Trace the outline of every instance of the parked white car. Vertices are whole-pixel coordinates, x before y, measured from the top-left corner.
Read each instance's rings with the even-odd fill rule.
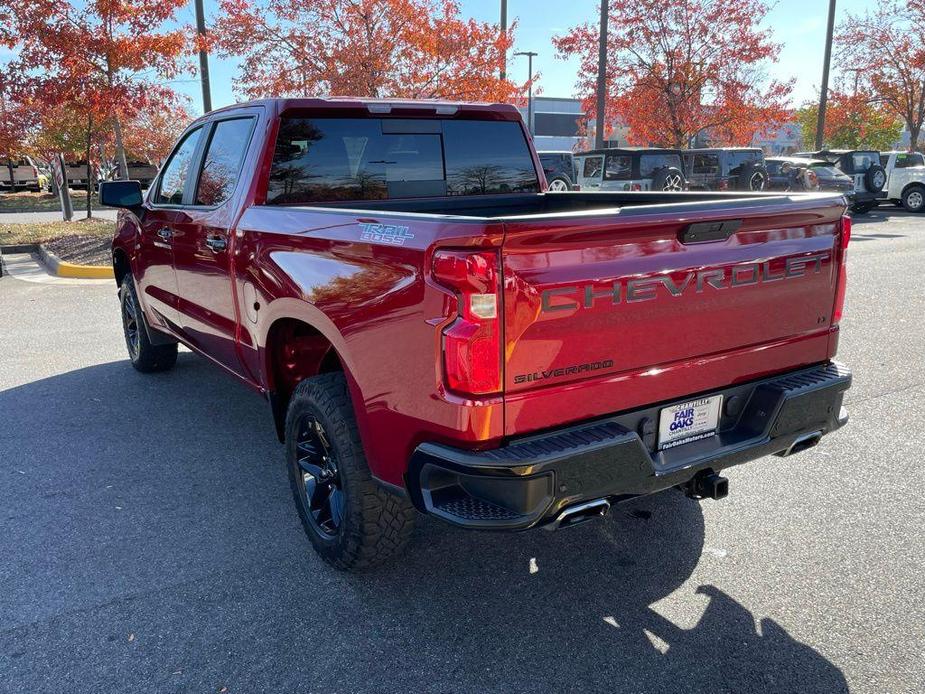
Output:
[[[881,153],[880,160],[888,179],[880,197],[889,200],[911,212],[920,212],[925,211],[925,156],[917,152],[909,152],[891,151]]]

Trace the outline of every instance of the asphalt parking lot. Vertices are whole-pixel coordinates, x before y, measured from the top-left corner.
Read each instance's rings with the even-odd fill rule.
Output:
[[[925,266],[925,218],[888,211],[856,221],[850,255],[850,285],[839,358],[854,369],[849,425],[806,453],[786,459],[770,458],[731,470],[729,499],[699,504],[672,492],[626,504],[604,521],[556,533],[484,534],[459,530],[424,518],[404,559],[368,575],[344,575],[317,560],[299,526],[266,403],[194,355],[183,351],[174,372],[149,376],[136,373],[125,359],[114,285],[52,285],[0,277],[0,692],[586,691],[925,692],[925,468],[923,464],[925,404],[925,296],[918,281]]]

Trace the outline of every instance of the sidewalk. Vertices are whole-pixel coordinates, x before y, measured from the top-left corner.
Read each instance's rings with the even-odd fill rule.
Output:
[[[39,212],[0,212],[0,224],[13,224],[36,223],[63,221],[62,213],[59,211],[43,211]],[[94,208],[92,213],[94,217],[116,220],[117,210],[101,208],[99,209]],[[75,221],[85,217],[86,213],[86,209],[78,210],[75,209],[73,218]]]

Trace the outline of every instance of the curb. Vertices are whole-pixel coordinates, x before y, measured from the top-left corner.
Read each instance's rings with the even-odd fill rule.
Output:
[[[84,265],[74,264],[63,261],[41,244],[38,244],[38,253],[42,260],[54,275],[61,277],[92,279],[114,279],[114,272],[112,266]]]

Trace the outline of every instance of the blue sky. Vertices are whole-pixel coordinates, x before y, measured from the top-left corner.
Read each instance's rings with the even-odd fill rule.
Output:
[[[517,18],[518,26],[514,50],[531,50],[540,54],[534,60],[534,70],[541,73],[540,87],[544,96],[573,96],[578,62],[556,60],[550,37],[564,32],[570,27],[589,20],[596,21],[599,0],[508,0],[508,17]],[[783,45],[778,62],[769,69],[772,76],[784,79],[795,76],[794,106],[813,98],[820,83],[828,0],[779,0],[765,22],[773,30],[775,40]],[[220,59],[213,55],[210,59],[213,108],[234,103],[232,81],[237,71],[237,61]],[[484,21],[497,21],[499,14],[499,0],[461,0],[462,14]],[[193,111],[201,112],[201,94],[197,75],[186,75],[173,83],[174,88],[191,96]],[[860,13],[869,3],[864,0],[838,0],[836,22],[848,11]],[[526,58],[511,58],[508,69],[517,80],[526,80]],[[191,0],[178,19],[194,26],[193,4]],[[217,0],[204,0],[207,18],[217,12]]]

